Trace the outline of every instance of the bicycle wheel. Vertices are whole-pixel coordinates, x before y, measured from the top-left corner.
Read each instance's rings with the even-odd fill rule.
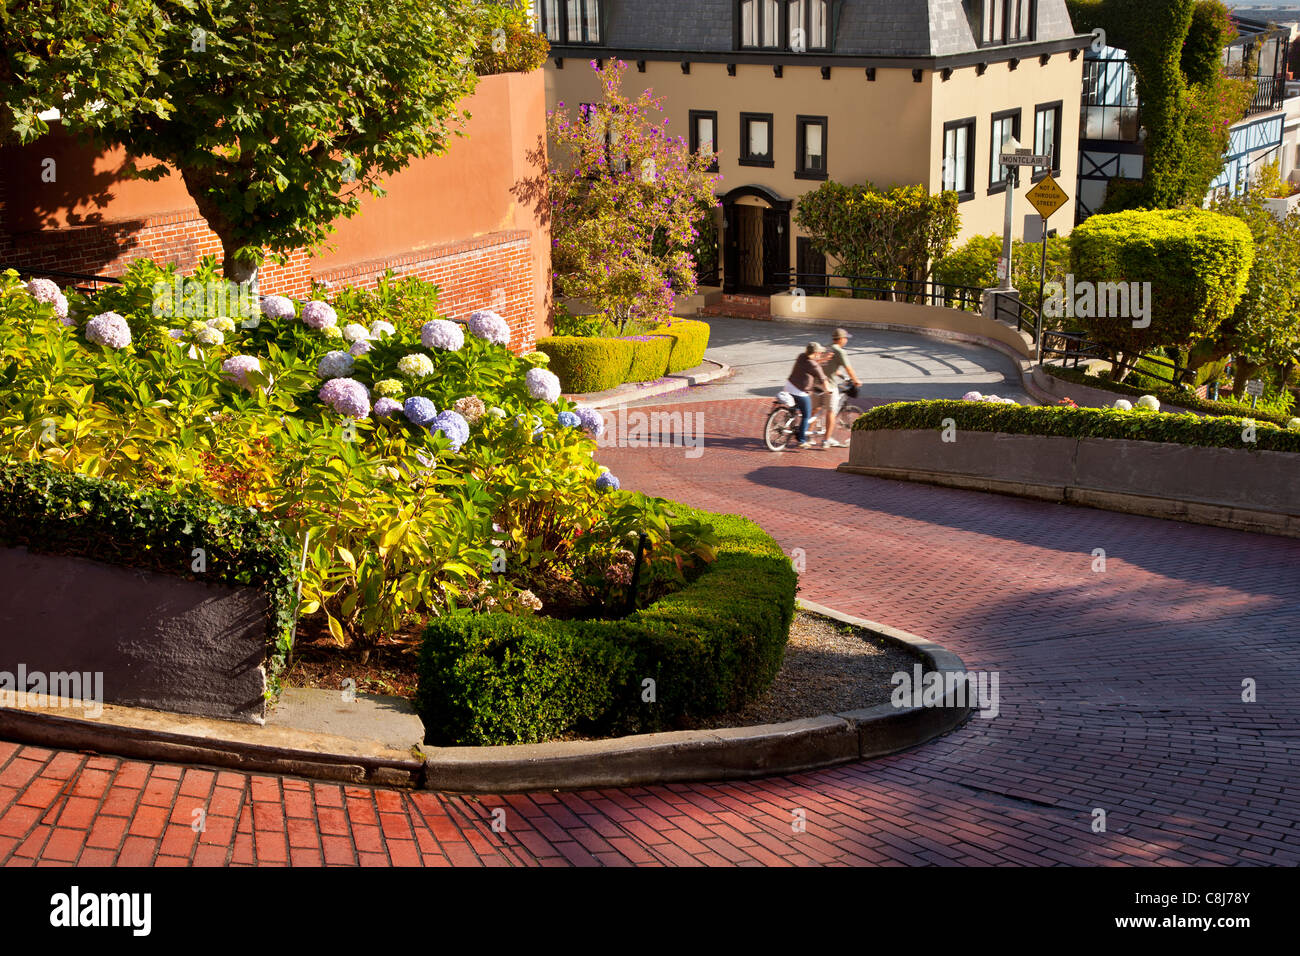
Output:
[[[853,423],[862,415],[866,413],[861,407],[854,405],[847,405],[840,409],[837,419],[838,426],[844,429],[851,431]]]
[[[772,411],[767,418],[764,431],[764,441],[767,448],[774,452],[783,451],[793,439],[797,420],[797,411],[785,408],[777,408]]]

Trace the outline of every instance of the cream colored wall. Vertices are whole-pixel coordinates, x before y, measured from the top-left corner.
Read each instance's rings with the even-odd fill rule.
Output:
[[[910,70],[878,70],[876,82],[868,81],[862,68],[834,68],[828,81],[817,67],[785,67],[783,78],[776,78],[770,66],[739,64],[736,77],[728,76],[725,63],[692,63],[690,75],[683,74],[679,62],[648,62],[643,74],[632,63],[625,75],[623,93],[632,99],[648,88],[663,99],[671,133],[689,140],[689,114],[693,109],[718,112],[719,195],[740,186],[761,185],[785,199],[794,199],[818,187],[821,181],[796,178],[796,116],[827,116],[827,168],[829,177],[845,183],[869,180],[882,185],[916,183],[927,168],[932,142],[928,85],[913,82]],[[579,103],[599,101],[601,90],[589,62],[568,60],[560,71],[551,62],[546,69],[548,108],[562,101],[575,117]],[[774,168],[739,165],[741,112],[773,113]],[[803,233],[791,223],[790,264],[795,267],[795,238]]]
[[[1048,226],[1063,236],[1071,232],[1075,215],[1074,191],[1077,183],[1079,118],[1082,93],[1083,57],[1071,61],[1068,53],[1057,53],[1043,66],[1036,57],[1024,59],[1013,72],[1007,63],[991,63],[983,76],[976,76],[976,67],[955,70],[947,82],[938,74],[927,75],[934,88],[932,131],[936,147],[930,154],[930,188],[939,189],[942,182],[942,139],[945,122],[976,117],[974,198],[961,204],[962,227],[958,244],[975,235],[1002,234],[1005,205],[1005,193],[988,194],[992,116],[996,112],[1019,108],[1021,112],[1021,143],[1025,148],[1033,147],[1034,113],[1036,106],[1062,100],[1061,174],[1056,180],[1071,199],[1049,219]],[[1023,170],[1014,205],[1014,236],[1022,239],[1024,216],[1034,210],[1024,197],[1033,184],[1028,170]]]
[[[1019,107],[1022,111],[1022,140],[1031,145],[1035,105],[1062,99],[1062,186],[1071,194],[1076,181],[1078,124],[1083,60],[1056,53],[1045,67],[1032,57],[1010,72],[1006,63],[990,65],[984,76],[976,77],[974,67],[955,70],[948,82],[929,70],[915,83],[910,69],[876,69],[876,81],[868,81],[864,68],[834,67],[826,80],[818,67],[785,66],[783,78],[775,78],[771,66],[740,64],[733,78],[722,63],[691,63],[690,74],[683,74],[679,62],[647,62],[644,74],[631,63],[625,74],[623,93],[632,99],[648,88],[663,99],[671,133],[689,140],[689,112],[695,109],[718,112],[720,195],[742,185],[761,185],[790,200],[816,188],[821,181],[796,178],[796,115],[827,116],[827,170],[830,178],[847,183],[871,182],[884,187],[922,182],[934,192],[942,187],[942,127],[947,121],[976,115],[976,198],[962,204],[962,241],[973,235],[1002,231],[1004,195],[988,196],[990,117],[996,111]],[[588,60],[566,60],[563,70],[551,62],[546,66],[547,108],[562,102],[575,118],[579,103],[599,101],[602,91]],[[739,165],[740,112],[773,113],[774,168]],[[1049,221],[1064,236],[1074,222],[1074,198]],[[1024,214],[1031,208],[1023,197],[1030,185],[1026,174],[1016,202],[1016,236],[1022,235]],[[791,223],[790,264],[796,266],[795,239],[803,233]]]

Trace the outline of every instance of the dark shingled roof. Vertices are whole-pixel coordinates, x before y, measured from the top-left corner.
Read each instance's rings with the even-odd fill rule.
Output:
[[[840,0],[838,25],[833,54],[864,56],[941,56],[973,52],[977,49],[963,0]],[[737,0],[605,0],[604,46],[615,49],[707,53],[723,53],[734,49],[733,19],[737,14]],[[1038,41],[1062,40],[1076,35],[1063,0],[1039,0]]]

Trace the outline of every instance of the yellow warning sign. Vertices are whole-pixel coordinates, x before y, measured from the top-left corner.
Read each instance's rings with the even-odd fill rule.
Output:
[[[1044,219],[1048,218],[1068,201],[1069,197],[1053,178],[1049,175],[1033,187],[1027,194],[1027,198]]]

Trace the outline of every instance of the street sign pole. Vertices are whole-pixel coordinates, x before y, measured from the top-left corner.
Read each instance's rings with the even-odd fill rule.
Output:
[[[999,287],[1001,291],[1011,291],[1015,288],[1012,279],[1012,239],[1015,180],[1018,171],[1018,167],[1007,168],[1007,178],[1005,204],[1003,250],[1002,256],[1004,273],[1001,283]]]
[[[1048,235],[1047,230],[1047,216],[1042,214],[1041,242],[1042,241],[1037,325],[1036,334],[1036,353],[1041,367],[1042,361],[1042,336],[1044,320],[1044,298]],[[1047,156],[1052,157],[1054,153],[1054,146],[1049,146]],[[1047,168],[1049,177],[1053,167],[1050,161]]]

